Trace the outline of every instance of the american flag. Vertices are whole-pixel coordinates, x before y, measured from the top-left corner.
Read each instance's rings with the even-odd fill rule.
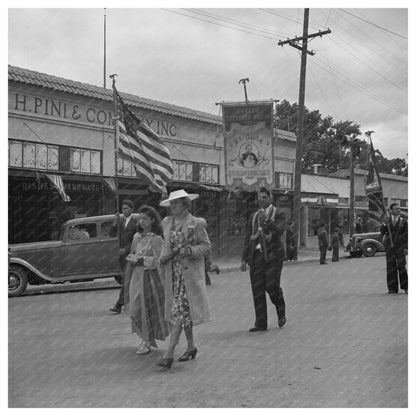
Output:
[[[119,145],[118,149],[121,157],[131,162],[135,169],[136,175],[144,177],[151,186],[163,193],[167,193],[166,186],[173,176],[173,165],[168,148],[164,145],[156,133],[143,123],[129,108],[123,101],[117,91],[115,90],[118,112],[118,139]]]
[[[67,202],[71,201],[71,199],[65,192],[63,181],[60,175],[54,175],[44,174],[58,192],[64,201]]]
[[[369,149],[367,157],[367,174],[365,180],[365,191],[366,195],[369,200],[369,217],[381,223],[386,215],[386,209],[384,203],[383,193],[382,186],[378,170],[376,164],[375,154],[372,142],[371,137],[370,138]]]

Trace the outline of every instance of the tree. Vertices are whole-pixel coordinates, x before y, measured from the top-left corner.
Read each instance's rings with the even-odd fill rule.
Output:
[[[302,173],[313,173],[313,165],[318,164],[322,165],[322,172],[333,172],[341,168],[347,167],[349,163],[349,153],[350,145],[347,139],[352,135],[356,136],[360,134],[359,125],[349,121],[342,121],[335,124],[331,116],[323,118],[318,110],[310,111],[305,106],[304,113],[304,139],[302,161]],[[274,120],[274,126],[278,128],[291,131],[296,133],[297,127],[298,104],[291,104],[286,100],[283,101],[277,105]]]

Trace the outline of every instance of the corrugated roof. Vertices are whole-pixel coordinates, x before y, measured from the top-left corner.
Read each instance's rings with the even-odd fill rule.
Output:
[[[112,90],[97,86],[70,80],[30,70],[8,65],[8,81],[15,82],[51,89],[53,90],[111,102],[113,98]],[[222,119],[218,116],[208,113],[150,99],[137,96],[130,94],[119,92],[125,102],[129,105],[148,110],[199,121],[218,125],[222,124]]]

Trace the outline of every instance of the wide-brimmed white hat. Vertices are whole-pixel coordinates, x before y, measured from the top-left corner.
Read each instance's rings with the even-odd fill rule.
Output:
[[[189,198],[191,201],[196,199],[200,196],[197,194],[188,194],[185,190],[181,189],[181,190],[174,191],[170,193],[168,199],[161,201],[159,205],[162,206],[169,206],[171,201],[176,199],[185,198]]]

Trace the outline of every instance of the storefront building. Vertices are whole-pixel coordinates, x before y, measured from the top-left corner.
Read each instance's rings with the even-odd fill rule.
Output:
[[[115,175],[115,155],[112,90],[86,84],[28,70],[9,66],[8,118],[9,122],[9,243],[39,241],[57,238],[63,222],[71,218],[112,213],[116,211],[115,190],[119,195],[120,202],[125,198],[133,199],[136,209],[144,203],[157,207],[163,217],[168,211],[158,207],[162,195],[150,191],[148,186],[135,172],[131,165],[119,158]],[[257,208],[256,194],[242,191],[229,192],[224,189],[224,142],[221,118],[211,114],[122,93],[123,99],[136,114],[159,135],[170,151],[174,167],[174,177],[167,190],[185,189],[190,193],[197,193],[201,196],[193,203],[192,212],[207,219],[214,256],[240,257],[249,215]],[[301,245],[308,246],[314,243],[317,224],[322,221],[348,228],[349,182],[345,172],[340,171],[338,176],[302,175]],[[274,144],[275,188],[273,192],[274,202],[290,219],[293,207],[293,184],[296,137],[292,132],[274,129]],[[407,178],[381,175],[387,202],[399,201],[403,211],[407,212]],[[364,194],[363,173],[356,172],[356,210],[369,208]],[[45,175],[56,175],[62,178],[65,192],[72,199],[66,203]]]
[[[127,198],[134,200],[136,208],[145,203],[156,207],[162,198],[160,194],[149,191],[147,184],[137,176],[131,164],[119,159],[117,165],[117,179],[115,175],[115,156],[112,90],[106,89],[24,69],[9,66],[8,128],[9,146],[9,243],[39,241],[57,238],[62,223],[70,218],[115,213],[115,184],[120,200]],[[202,197],[195,203],[194,211],[208,219],[210,235],[215,246],[219,245],[219,194],[221,190],[221,158],[222,142],[220,136],[221,120],[214,115],[126,94],[121,94],[125,101],[139,117],[157,133],[169,149],[174,163],[174,179],[167,191],[184,188],[198,192]],[[66,194],[72,199],[66,203],[49,180],[46,175],[57,175],[62,178]]]

